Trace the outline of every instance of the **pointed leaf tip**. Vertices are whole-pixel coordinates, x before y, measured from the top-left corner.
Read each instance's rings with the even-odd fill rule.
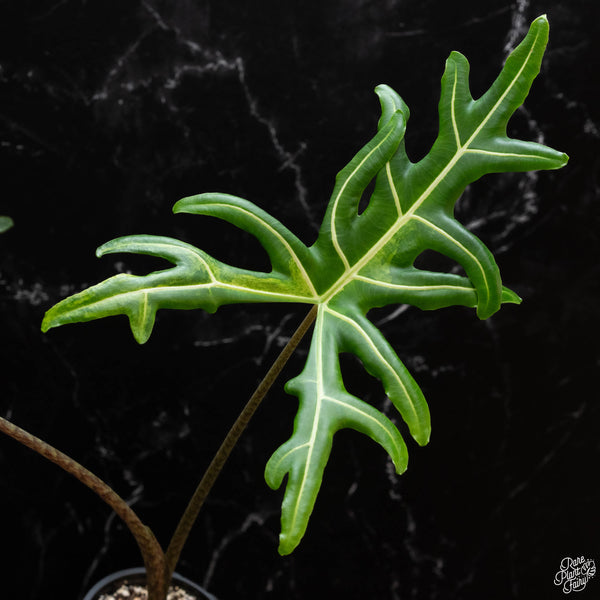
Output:
[[[199,196],[192,196],[190,197],[186,197],[179,200],[173,205],[172,210],[173,214],[178,214],[186,212],[186,206],[192,203],[193,199]]]
[[[561,155],[560,160],[562,160],[562,162],[558,168],[562,168],[562,167],[567,165],[570,159],[569,155],[563,152]]]
[[[286,556],[291,554],[295,550],[299,543],[291,543],[288,538],[288,536],[280,535],[280,541],[278,549],[278,553],[282,556]]]
[[[405,126],[410,116],[410,112],[409,108],[400,96],[389,86],[385,84],[380,84],[375,88],[375,92],[379,98],[381,109],[381,118],[378,127],[380,129],[385,126],[394,115],[395,113],[400,112],[402,115]]]
[[[535,27],[536,26],[542,26],[546,29],[550,28],[549,27],[549,22],[546,14],[542,14],[532,21],[530,28],[530,29]]]
[[[44,334],[45,333],[51,329],[52,325],[49,318],[48,317],[47,313],[46,313],[42,321],[41,326],[41,330]]]
[[[517,294],[513,291],[508,288],[503,286],[502,291],[502,303],[521,304],[523,299]]]

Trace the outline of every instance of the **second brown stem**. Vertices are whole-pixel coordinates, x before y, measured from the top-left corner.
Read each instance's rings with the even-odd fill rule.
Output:
[[[205,500],[213,486],[226,461],[259,405],[316,317],[318,306],[314,305],[292,336],[250,398],[226,436],[220,447],[205,472],[185,510],[179,523],[172,537],[166,553],[167,575],[171,576],[179,559],[181,552]]]

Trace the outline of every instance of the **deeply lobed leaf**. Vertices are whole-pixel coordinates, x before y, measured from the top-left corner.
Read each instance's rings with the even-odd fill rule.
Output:
[[[132,236],[115,240],[99,248],[99,255],[112,252],[132,252],[162,257],[175,266],[144,276],[120,274],[60,302],[46,313],[42,329],[119,314],[128,315],[135,338],[144,343],[151,333],[158,308],[200,308],[211,313],[223,304],[245,302],[295,302],[318,305],[319,309],[307,362],[301,374],[287,383],[286,390],[300,399],[292,436],[271,456],[264,475],[271,488],[277,488],[288,478],[282,506],[281,554],[291,553],[303,537],[319,490],[336,431],[348,427],[368,435],[388,453],[399,473],[406,469],[408,456],[404,440],[391,419],[345,390],[338,355],[347,351],[358,357],[368,372],[377,377],[418,444],[427,444],[430,434],[430,415],[422,392],[389,343],[367,317],[370,309],[401,302],[427,310],[459,305],[476,308],[479,318],[488,318],[504,303],[520,303],[518,296],[503,286],[495,259],[483,243],[453,217],[454,204],[466,186],[486,173],[560,168],[567,162],[567,156],[543,145],[507,137],[507,122],[524,100],[539,69],[548,37],[548,21],[542,16],[533,22],[526,37],[509,57],[496,80],[482,97],[474,101],[469,88],[467,59],[454,51],[448,59],[441,85],[438,136],[428,155],[416,164],[407,159],[403,138],[410,111],[397,93],[385,84],[376,88],[382,109],[376,134],[339,173],[318,237],[310,249],[273,217],[246,200],[223,194],[203,194],[179,201],[173,210],[221,218],[257,237],[270,257],[272,268],[267,274],[226,265],[193,246],[166,237]],[[427,249],[446,255],[464,268],[466,276],[420,270],[413,263]],[[375,186],[366,209],[359,215],[358,208],[364,191],[374,178]]]

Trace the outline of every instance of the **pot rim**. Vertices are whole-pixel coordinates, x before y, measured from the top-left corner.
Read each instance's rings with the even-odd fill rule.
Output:
[[[125,569],[114,572],[104,577],[95,584],[86,594],[82,600],[95,600],[96,596],[102,591],[102,589],[112,582],[132,576],[145,575],[146,571],[145,567],[132,567],[134,568]],[[218,600],[215,596],[211,594],[199,585],[191,580],[177,573],[173,573],[173,582],[183,584],[188,587],[193,591],[203,594],[204,596],[199,598],[199,600]]]

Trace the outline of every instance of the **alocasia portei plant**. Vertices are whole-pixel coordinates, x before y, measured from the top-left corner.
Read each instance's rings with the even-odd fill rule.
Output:
[[[308,357],[303,372],[286,384],[286,390],[300,399],[292,436],[271,456],[264,473],[269,487],[278,488],[287,477],[282,513],[281,554],[291,553],[303,537],[319,490],[335,432],[348,427],[368,435],[386,450],[400,474],[407,466],[407,447],[397,427],[381,412],[345,390],[338,355],[347,351],[358,357],[368,372],[378,378],[418,444],[427,444],[430,434],[430,416],[423,394],[383,334],[368,320],[369,309],[402,302],[427,310],[458,305],[476,308],[479,319],[489,318],[504,302],[519,303],[518,296],[503,286],[495,260],[484,244],[453,217],[455,203],[467,185],[487,173],[561,168],[569,160],[565,154],[536,143],[512,139],[505,134],[508,120],[523,102],[539,69],[548,37],[548,21],[543,15],[533,22],[525,39],[510,55],[497,79],[483,96],[474,101],[469,90],[467,59],[456,51],[449,56],[442,79],[438,135],[428,155],[415,164],[407,158],[403,138],[410,111],[398,94],[385,84],[375,88],[382,107],[377,133],[339,173],[316,242],[308,247],[276,219],[247,200],[221,193],[207,193],[177,201],[173,211],[218,217],[254,235],[268,252],[273,270],[258,273],[222,263],[192,245],[166,237],[135,235],[116,239],[98,248],[98,256],[123,251],[164,258],[174,266],[142,276],[121,273],[58,303],[44,316],[43,329],[120,314],[127,315],[135,339],[143,344],[151,335],[157,310],[165,308],[217,310],[221,305],[248,302],[283,302],[315,305],[316,318]],[[415,260],[425,249],[440,252],[463,266],[466,276],[416,269]],[[374,178],[376,182],[365,210],[358,211],[363,193]]]
[[[304,532],[317,495],[335,431],[347,426],[369,435],[387,450],[400,474],[406,469],[408,450],[398,430],[386,416],[345,390],[338,361],[339,352],[353,352],[381,383],[419,444],[426,444],[430,434],[429,412],[421,391],[381,332],[365,316],[370,309],[393,303],[408,303],[427,310],[456,305],[473,306],[482,320],[497,312],[502,302],[520,302],[516,295],[502,286],[498,268],[490,251],[452,216],[455,203],[467,185],[487,173],[559,168],[567,162],[567,155],[536,143],[512,139],[506,136],[507,121],[524,100],[539,69],[548,36],[548,21],[542,16],[533,23],[526,38],[510,56],[497,79],[482,97],[474,101],[469,91],[467,59],[455,51],[449,56],[443,76],[439,113],[439,134],[428,155],[415,165],[409,161],[402,141],[410,111],[397,93],[385,84],[375,88],[383,108],[376,136],[340,171],[316,242],[309,248],[275,218],[247,200],[220,193],[205,193],[176,202],[173,212],[215,216],[255,235],[269,254],[273,270],[267,273],[250,271],[224,264],[195,247],[171,238],[143,235],[118,238],[100,247],[96,254],[131,252],[162,257],[176,266],[144,276],[120,274],[63,301],[47,312],[42,329],[119,314],[127,314],[135,339],[142,344],[149,338],[158,308],[201,309],[213,313],[220,305],[247,302],[294,302],[319,306],[306,367],[285,388],[301,400],[292,437],[276,451],[266,466],[266,482],[275,489],[288,477],[283,507],[280,551],[286,555],[296,547]],[[413,265],[417,255],[430,248],[462,264],[467,276],[419,270]],[[377,180],[367,208],[359,215],[359,200],[373,177]]]

